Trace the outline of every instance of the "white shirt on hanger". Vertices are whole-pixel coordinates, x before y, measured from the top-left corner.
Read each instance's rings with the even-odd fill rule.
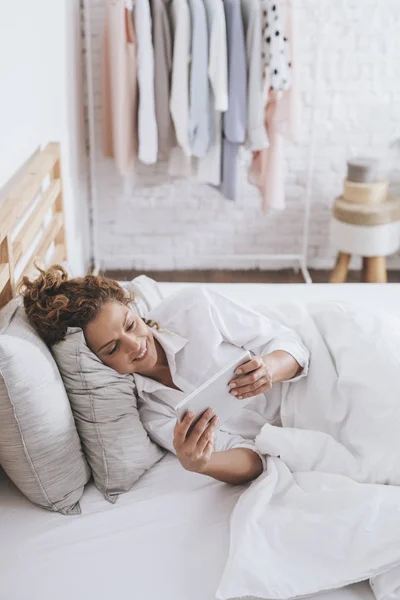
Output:
[[[166,298],[147,314],[146,318],[157,321],[163,330],[159,331],[153,328],[153,334],[165,351],[173,382],[180,390],[173,389],[147,377],[138,374],[134,375],[137,388],[139,413],[143,424],[152,439],[163,447],[174,453],[173,439],[176,420],[175,407],[185,395],[193,391],[227,364],[237,358],[241,348],[249,350],[255,355],[264,355],[279,349],[289,352],[303,368],[301,374],[290,381],[293,382],[305,376],[308,370],[309,354],[297,333],[277,322],[207,287],[184,289]],[[250,448],[256,452],[254,439],[265,423],[279,424],[282,387],[280,383],[274,385],[269,393],[256,395],[238,415],[228,420],[221,428],[216,430],[214,438],[214,452],[240,447]],[[232,402],[239,401],[232,396]]]
[[[225,112],[228,108],[228,65],[227,50],[226,29],[225,14],[222,0],[204,0],[209,30],[210,47],[209,54],[209,77],[214,95],[215,107],[216,111]]]
[[[209,37],[205,7],[203,0],[188,0],[191,17],[191,53],[190,86],[189,131],[192,153],[196,157],[202,157],[206,156],[210,144],[211,122],[211,104],[210,99],[211,91],[209,87],[208,71]]]
[[[218,186],[221,182],[222,131],[221,126],[221,113],[228,109],[228,68],[227,45],[225,14],[222,0],[204,0],[209,36],[209,63],[208,72],[212,93],[212,137],[209,151],[206,156],[198,161],[197,168],[197,176],[200,181]]]
[[[175,129],[176,138],[179,146],[172,149],[169,162],[169,174],[175,176],[191,176],[191,149],[189,137],[189,68],[190,62],[191,28],[190,13],[187,0],[171,0],[170,13],[173,42],[173,50],[171,84],[170,101],[170,110]]]
[[[139,94],[138,125],[138,136],[139,144],[138,157],[140,161],[146,164],[153,164],[157,162],[158,144],[158,138],[155,108],[154,77],[154,53],[152,41],[152,24],[149,0],[136,0],[135,4],[134,13],[137,44],[137,63]]]
[[[187,0],[172,0],[171,5],[171,17],[173,41],[172,77],[171,86],[170,109],[174,124],[176,134],[179,145],[186,155],[190,156],[191,152],[189,140],[189,79],[190,45],[191,28],[190,21],[190,14]]]

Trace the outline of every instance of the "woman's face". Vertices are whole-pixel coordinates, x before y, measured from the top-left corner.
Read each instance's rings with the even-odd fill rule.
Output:
[[[123,374],[132,373],[145,373],[152,369],[157,363],[157,349],[151,328],[146,325],[142,319],[127,306],[117,301],[108,301],[103,306],[96,317],[84,328],[84,334],[89,348],[108,366]]]

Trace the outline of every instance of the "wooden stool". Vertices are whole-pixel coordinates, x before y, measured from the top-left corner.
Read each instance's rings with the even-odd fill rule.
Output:
[[[383,283],[387,282],[386,263],[386,256],[393,254],[400,248],[400,199],[388,197],[386,201],[375,205],[365,205],[348,202],[342,197],[338,197],[335,202],[331,224],[331,242],[338,250],[336,265],[330,279],[330,283],[342,283],[346,281],[351,256],[355,254],[363,257],[362,281],[369,283]]]

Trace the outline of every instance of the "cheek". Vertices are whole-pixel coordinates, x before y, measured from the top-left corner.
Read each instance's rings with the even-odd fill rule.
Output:
[[[102,356],[101,359],[102,362],[107,366],[114,368],[114,367],[116,361],[114,360],[116,359],[111,356]]]

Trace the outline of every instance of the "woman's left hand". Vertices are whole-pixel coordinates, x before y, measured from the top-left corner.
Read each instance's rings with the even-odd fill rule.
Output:
[[[239,399],[243,399],[255,396],[261,393],[267,392],[271,390],[273,382],[272,368],[268,363],[268,356],[256,356],[236,369],[235,374],[241,373],[229,382],[230,392],[233,396]]]

